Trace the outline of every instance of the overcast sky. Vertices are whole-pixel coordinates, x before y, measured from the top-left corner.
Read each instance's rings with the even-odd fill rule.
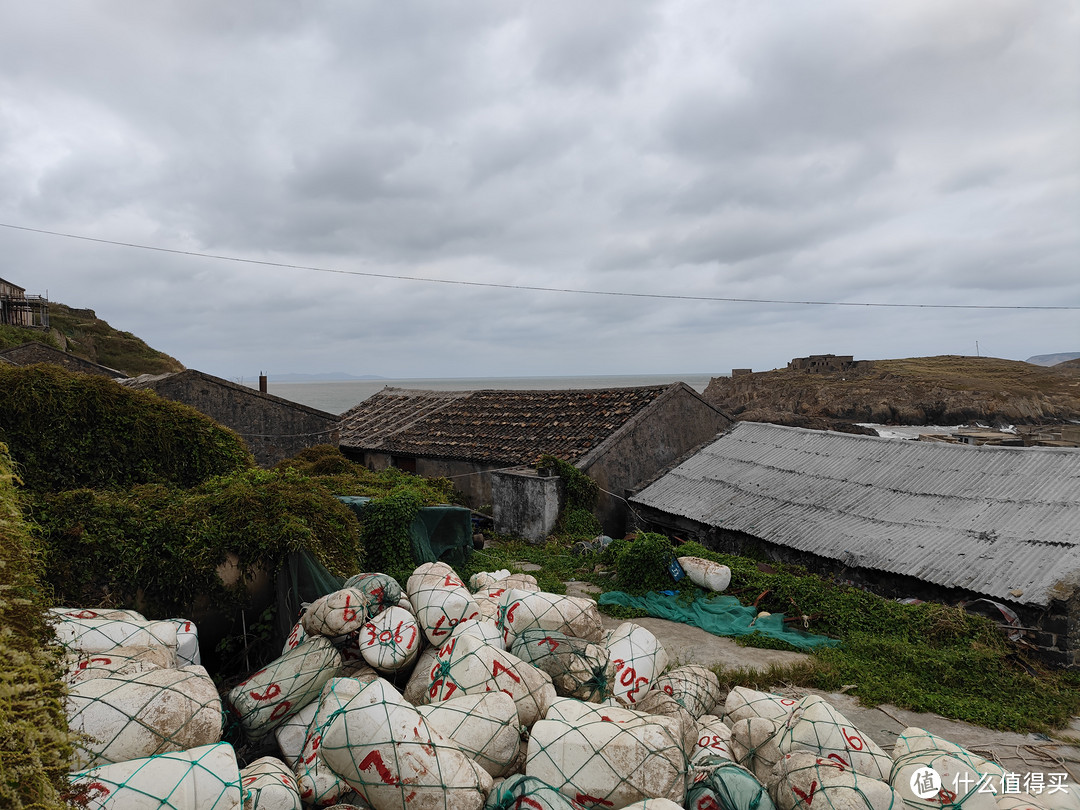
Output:
[[[0,28],[0,223],[101,239],[336,271],[321,272],[141,250],[0,227],[1,277],[58,302],[85,308],[194,368],[231,379],[277,373],[339,371],[395,377],[682,373],[782,367],[791,357],[830,352],[864,359],[977,353],[1015,359],[1080,349],[1080,310],[869,308],[604,296],[389,279],[362,273],[490,284],[713,298],[905,304],[1080,307],[1080,4],[1063,0],[784,0],[594,0],[590,2],[197,0],[7,3]]]

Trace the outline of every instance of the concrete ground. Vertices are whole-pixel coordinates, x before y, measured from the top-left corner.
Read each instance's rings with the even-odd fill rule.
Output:
[[[792,697],[819,693],[864,733],[890,753],[899,734],[907,727],[922,728],[997,762],[1007,770],[1023,776],[1030,772],[1043,772],[1045,784],[1050,784],[1049,773],[1068,773],[1066,781],[1080,784],[1080,747],[1073,743],[1080,743],[1080,718],[1075,718],[1070,727],[1055,734],[1053,739],[1044,735],[1003,732],[944,718],[935,714],[911,712],[890,705],[868,708],[859,704],[857,697],[847,694],[829,693],[798,687],[781,690]],[[772,664],[784,665],[810,658],[803,653],[742,647],[729,638],[718,637],[698,628],[661,619],[648,617],[632,620],[650,631],[661,641],[674,664],[701,664],[711,668],[719,664],[725,667],[765,670]],[[567,595],[594,597],[599,588],[583,582],[567,582]],[[623,621],[602,614],[605,629],[614,629]]]

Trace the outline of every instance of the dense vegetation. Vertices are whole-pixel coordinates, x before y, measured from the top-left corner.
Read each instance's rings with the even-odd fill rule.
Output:
[[[1065,726],[1080,710],[1080,674],[1048,669],[1009,641],[990,621],[956,607],[933,603],[906,605],[808,573],[799,567],[711,552],[694,542],[676,548],[662,535],[646,534],[629,541],[616,540],[605,549],[578,555],[570,554],[564,540],[539,548],[513,541],[476,553],[465,573],[511,566],[517,561],[531,561],[544,567],[537,575],[544,589],[554,589],[552,580],[588,579],[605,589],[641,593],[649,590],[674,589],[690,597],[686,580],[675,586],[665,567],[673,552],[715,560],[731,567],[732,581],[727,593],[768,612],[811,616],[809,630],[841,639],[841,646],[817,648],[805,662],[764,671],[717,671],[724,686],[749,685],[762,690],[788,683],[832,691],[846,687],[866,705],[888,703],[914,711],[928,712],[993,728],[1021,731],[1044,731]],[[634,609],[614,606],[601,609],[621,619],[643,614]],[[784,647],[783,643],[751,635],[742,641],[754,646]]]
[[[20,464],[24,485],[32,490],[55,491],[78,488],[115,489],[146,483],[191,486],[212,476],[226,474],[250,467],[253,461],[241,437],[192,408],[160,398],[151,392],[131,390],[103,377],[71,373],[56,366],[41,364],[22,367],[0,365],[0,440],[8,443],[13,458]]]
[[[93,310],[72,308],[55,302],[49,302],[50,330],[62,340],[63,345],[59,347],[77,356],[126,373],[131,376],[147,373],[154,374],[181,371],[185,367],[174,358],[151,348],[142,340],[129,332],[116,330],[105,321],[97,318]],[[19,343],[31,339],[41,340],[40,337],[27,337]],[[41,330],[24,330],[40,335]]]
[[[39,580],[42,554],[23,519],[8,449],[0,444],[0,806],[14,810],[25,808],[60,808],[65,806],[60,797],[73,752],[67,729],[58,661],[55,650],[47,642],[49,634],[44,620],[45,596]]]

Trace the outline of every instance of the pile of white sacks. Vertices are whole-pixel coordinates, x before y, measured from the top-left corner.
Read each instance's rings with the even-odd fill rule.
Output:
[[[195,631],[186,621],[149,622],[132,613],[97,615],[59,608],[56,632],[71,653],[69,723],[88,736],[80,749],[82,770],[72,775],[91,808],[173,808],[279,810],[325,807],[389,810],[660,810],[789,810],[802,807],[1080,810],[1080,785],[1032,795],[1004,791],[1006,775],[999,766],[918,728],[906,729],[889,756],[818,695],[795,700],[736,687],[723,699],[715,674],[697,665],[672,667],[658,638],[629,621],[605,634],[595,601],[541,592],[532,576],[503,571],[476,575],[467,587],[448,566],[438,563],[418,567],[404,589],[384,574],[362,574],[307,607],[279,658],[220,698],[198,660]],[[240,768],[233,747],[221,741],[224,722],[238,722],[247,740],[278,751]],[[927,769],[937,775],[941,789],[927,793]]]

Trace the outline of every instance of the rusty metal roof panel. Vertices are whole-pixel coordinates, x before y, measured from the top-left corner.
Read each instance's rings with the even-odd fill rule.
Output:
[[[631,499],[635,503],[709,525],[750,534],[770,542],[833,559],[845,564],[915,577],[940,585],[971,590],[997,599],[1030,604],[1046,604],[1055,583],[1080,575],[1080,451],[1067,449],[981,447],[877,438],[742,422]]]

